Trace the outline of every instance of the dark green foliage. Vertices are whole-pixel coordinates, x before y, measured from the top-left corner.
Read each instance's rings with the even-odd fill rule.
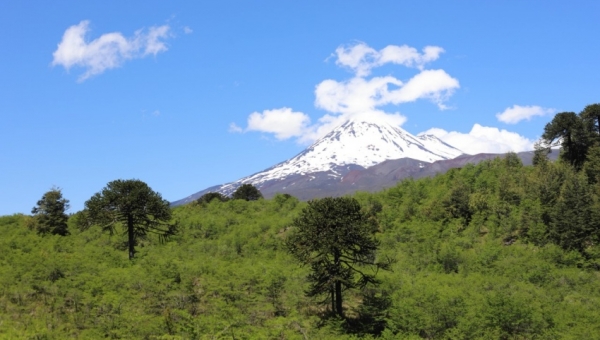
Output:
[[[286,243],[289,252],[302,264],[310,267],[311,272],[308,276],[310,287],[307,292],[307,296],[325,296],[324,303],[331,303],[331,310],[339,316],[344,316],[342,292],[354,288],[363,288],[368,284],[378,284],[374,274],[367,273],[362,267],[384,267],[384,265],[376,262],[375,253],[380,243],[374,239],[372,227],[368,217],[361,209],[360,204],[353,198],[341,197],[339,198],[326,198],[310,201],[299,217],[295,219],[292,225],[294,229],[292,234],[287,238]]]
[[[585,176],[578,174],[571,174],[566,179],[554,208],[554,215],[549,227],[548,232],[549,238],[566,250],[576,250],[583,253],[589,247],[597,244],[600,240],[600,220],[594,207],[594,198],[590,187]]]
[[[514,152],[509,152],[504,155],[503,161],[507,169],[514,168],[520,168],[524,165],[518,155]]]
[[[596,184],[600,182],[600,144],[592,146],[588,151],[586,164],[585,162],[584,167],[584,171],[587,176],[588,180],[590,184]]]
[[[541,144],[540,142],[536,142],[534,145],[534,154],[532,162],[534,166],[539,166],[545,164],[549,161],[548,159],[548,155],[552,152],[550,147],[546,147]]]
[[[577,170],[581,169],[587,159],[589,150],[594,146],[600,146],[600,104],[593,104],[585,107],[583,111],[578,115],[572,112],[563,112],[556,115],[551,122],[546,125],[542,137],[545,143],[549,145],[560,139],[562,149],[561,158],[568,162]]]
[[[111,182],[101,191],[85,202],[84,218],[81,222],[87,226],[98,225],[105,231],[109,231],[112,236],[118,226],[122,226],[128,238],[127,242],[129,253],[129,258],[133,260],[135,253],[135,247],[139,240],[146,239],[149,233],[153,233],[164,239],[176,233],[176,225],[167,223],[171,218],[171,210],[168,201],[164,200],[159,193],[155,192],[145,183],[139,180],[116,180]]]
[[[449,193],[446,198],[442,203],[443,206],[446,210],[451,218],[460,219],[462,220],[464,225],[469,225],[472,215],[471,207],[469,206],[470,194],[470,187],[460,180],[456,180],[453,184],[451,188]]]
[[[65,212],[69,209],[69,201],[62,196],[62,191],[58,188],[53,188],[53,189],[45,193],[42,198],[38,201],[36,206],[32,210],[32,214],[34,214],[32,226],[39,234],[51,234],[64,236],[69,233],[67,225],[68,216]]]
[[[548,146],[560,138],[562,150],[561,158],[568,162],[577,169],[580,169],[584,163],[587,151],[590,145],[589,135],[586,130],[582,118],[573,112],[562,112],[555,115],[552,121],[546,125],[542,137]]]
[[[254,185],[246,183],[237,188],[235,192],[232,195],[232,199],[239,199],[249,201],[254,201],[263,198],[262,194]]]
[[[230,199],[226,196],[220,193],[216,192],[210,192],[201,196],[196,202],[199,204],[207,204],[216,199],[217,201],[224,202],[225,202]]]
[[[600,104],[592,104],[587,106],[586,106],[580,115],[584,122],[586,130],[590,131],[592,138],[597,145],[600,141]]]

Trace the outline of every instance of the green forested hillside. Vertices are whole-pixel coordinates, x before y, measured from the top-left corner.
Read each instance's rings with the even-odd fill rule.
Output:
[[[428,179],[403,181],[393,188],[376,194],[360,193],[353,195],[367,212],[376,213],[379,245],[378,257],[392,259],[391,271],[378,271],[379,286],[345,292],[344,308],[347,321],[330,316],[328,305],[306,297],[308,267],[301,267],[286,250],[284,242],[293,221],[307,204],[281,194],[270,200],[216,200],[179,207],[172,212],[179,231],[164,244],[153,238],[139,242],[135,259],[128,260],[127,236],[103,234],[98,226],[79,231],[76,213],[68,220],[70,235],[37,234],[28,215],[1,216],[0,222],[0,339],[100,339],[311,339],[380,337],[386,339],[600,339],[600,266],[598,185],[583,171],[577,172],[564,163],[540,163],[535,167],[523,167],[517,157],[509,156],[456,170]]]

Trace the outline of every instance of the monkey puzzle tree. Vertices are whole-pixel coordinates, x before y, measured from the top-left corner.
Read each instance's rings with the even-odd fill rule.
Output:
[[[232,195],[232,199],[242,199],[248,201],[254,201],[264,197],[263,196],[262,194],[254,185],[247,183],[242,185],[238,188],[236,190]]]
[[[44,194],[42,198],[38,201],[36,206],[32,210],[32,214],[34,214],[33,225],[39,234],[44,234],[51,233],[51,234],[64,236],[69,233],[67,225],[68,215],[64,212],[69,209],[69,201],[62,196],[62,191],[58,188],[53,188]]]
[[[343,302],[342,292],[348,289],[364,287],[368,284],[376,284],[375,274],[366,273],[363,267],[382,268],[387,269],[387,264],[375,262],[375,256],[379,243],[374,237],[372,223],[367,215],[361,209],[361,205],[353,198],[341,197],[339,198],[326,198],[309,201],[308,205],[294,221],[292,234],[286,239],[286,246],[288,250],[301,264],[310,266],[311,272],[308,276],[310,287],[306,294],[310,296],[326,296],[322,303],[331,302],[331,310],[343,318]]]
[[[225,202],[229,200],[230,199],[226,196],[218,192],[209,192],[199,197],[196,202],[199,204],[207,204],[216,199],[217,200],[221,202]]]
[[[124,230],[128,237],[129,259],[134,259],[136,240],[146,238],[149,233],[157,234],[162,241],[176,232],[176,225],[167,223],[171,220],[171,211],[169,202],[163,199],[159,193],[155,192],[145,183],[139,180],[116,180],[109,183],[101,192],[97,193],[85,202],[84,217],[84,228],[93,225],[100,225],[104,231],[109,231],[111,236],[120,225]]]
[[[592,104],[586,106],[580,115],[588,131],[592,134],[592,138],[595,142],[600,143],[600,104]]]
[[[562,149],[561,158],[567,161],[577,170],[581,169],[585,160],[587,151],[589,147],[589,140],[590,136],[582,118],[573,112],[562,112],[555,115],[552,121],[545,126],[542,138],[547,145],[552,145],[556,140],[560,140]]]

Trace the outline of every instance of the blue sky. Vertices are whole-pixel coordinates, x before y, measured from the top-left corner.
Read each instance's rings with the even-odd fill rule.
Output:
[[[71,213],[82,209],[85,201],[114,179],[141,178],[170,202],[210,186],[236,180],[292,157],[341,120],[359,116],[379,115],[413,134],[429,132],[468,152],[528,149],[555,112],[580,111],[587,105],[600,102],[600,50],[598,46],[600,1],[345,1],[93,1],[13,1],[0,4],[0,166],[0,215],[29,212],[43,193],[57,185],[71,202]]]

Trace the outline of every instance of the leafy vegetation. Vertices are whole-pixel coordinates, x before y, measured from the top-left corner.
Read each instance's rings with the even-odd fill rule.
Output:
[[[263,196],[261,192],[254,185],[247,183],[246,183],[237,188],[232,195],[231,199],[240,199],[248,201],[252,201],[257,200],[263,198]]]
[[[211,202],[212,200],[216,199],[222,202],[224,202],[230,199],[226,196],[220,193],[216,192],[210,192],[203,195],[195,201],[197,202],[195,203],[202,204],[207,204]]]
[[[84,211],[69,217],[67,237],[30,229],[34,217],[22,215],[0,216],[0,338],[14,339],[131,339],[334,339],[341,338],[424,339],[600,339],[600,189],[595,141],[591,138],[583,163],[578,165],[563,156],[561,161],[550,163],[539,151],[535,167],[525,167],[514,154],[453,170],[433,178],[401,181],[397,186],[377,193],[359,193],[341,200],[351,202],[359,226],[368,226],[378,250],[366,257],[376,262],[390,258],[389,271],[377,272],[378,285],[369,284],[344,291],[342,305],[343,317],[331,312],[334,308],[305,292],[311,291],[313,267],[299,265],[289,247],[304,227],[303,219],[320,204],[301,202],[288,195],[250,201],[213,199],[174,208],[171,217],[179,222],[177,232],[162,244],[153,233],[137,240],[135,258],[130,260],[121,237],[103,233],[101,228],[78,228],[90,216]],[[325,246],[330,234],[323,233],[314,243]],[[328,221],[331,215],[318,213],[316,221]],[[309,218],[305,226],[317,225]]]
[[[85,202],[85,208],[81,213],[78,220],[80,227],[85,229],[98,224],[102,229],[113,235],[118,227],[122,227],[127,236],[127,245],[129,252],[129,259],[133,259],[135,254],[135,246],[142,240],[146,239],[149,233],[157,234],[163,240],[175,233],[177,225],[168,223],[171,218],[171,210],[168,202],[155,192],[145,183],[139,180],[116,180],[109,183],[101,192],[97,193]]]
[[[40,234],[47,234],[47,233],[64,236],[68,234],[68,225],[67,227],[68,216],[66,212],[69,208],[69,202],[67,199],[63,198],[61,190],[57,188],[54,188],[45,193],[32,210],[33,217],[30,221],[30,228],[35,230]]]

